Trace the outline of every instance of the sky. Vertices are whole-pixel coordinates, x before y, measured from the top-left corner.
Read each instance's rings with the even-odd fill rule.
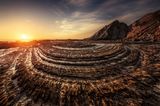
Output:
[[[160,9],[160,0],[0,0],[0,40],[19,40],[22,35],[26,35],[33,39],[81,39],[86,38],[92,35],[104,26],[110,23],[115,20],[117,20],[130,24],[145,14],[151,12],[155,11]]]

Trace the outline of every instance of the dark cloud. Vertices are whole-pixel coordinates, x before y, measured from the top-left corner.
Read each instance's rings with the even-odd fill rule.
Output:
[[[52,14],[48,16],[52,16],[61,18],[66,17],[72,18],[72,14],[80,13],[82,13],[78,15],[84,15],[84,19],[87,13],[88,14],[92,15],[90,17],[88,16],[85,18],[97,18],[97,20],[108,20],[113,19],[124,16],[131,13],[135,13],[137,11],[142,12],[142,11],[147,13],[147,12],[159,9],[160,1],[158,0],[1,0],[0,2],[0,6],[2,6],[6,8],[8,11],[8,8],[14,7],[15,9],[18,8],[18,9],[21,8],[28,10],[27,9],[31,11],[30,8],[33,9],[37,8],[38,9],[42,12],[50,14]],[[83,18],[82,16],[79,17]]]

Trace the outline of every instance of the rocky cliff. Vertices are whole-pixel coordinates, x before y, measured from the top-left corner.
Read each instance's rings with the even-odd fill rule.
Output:
[[[129,26],[126,24],[122,22],[117,21],[117,20],[108,25],[107,25],[95,34],[88,39],[93,40],[118,40],[125,39],[127,41],[160,41],[160,9],[159,11],[153,12],[145,15],[141,18],[136,21]]]
[[[128,41],[129,40],[136,41],[156,41],[158,40],[159,42],[160,38],[160,11],[158,11],[151,13],[147,14],[138,20],[134,22],[134,23],[130,25],[130,31],[127,36]]]
[[[117,20],[111,23],[112,24],[107,25],[91,37],[88,39],[95,40],[117,40],[125,38],[129,30],[129,26],[128,28],[127,24],[120,22]]]

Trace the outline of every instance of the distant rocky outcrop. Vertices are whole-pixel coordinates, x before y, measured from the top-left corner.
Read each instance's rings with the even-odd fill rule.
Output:
[[[118,40],[125,39],[127,41],[160,41],[160,9],[159,11],[153,12],[145,15],[141,18],[129,26],[127,26],[127,24],[117,21],[117,20],[112,23],[108,25],[107,25],[95,34],[88,39],[93,40]]]
[[[122,39],[126,37],[129,30],[129,28],[127,24],[120,22],[117,20],[111,23],[112,24],[107,25],[91,37],[88,39],[95,40],[117,40]]]
[[[132,24],[130,26],[130,31],[127,36],[127,40],[138,41],[160,41],[160,10],[158,11],[144,15],[143,17],[136,21]]]

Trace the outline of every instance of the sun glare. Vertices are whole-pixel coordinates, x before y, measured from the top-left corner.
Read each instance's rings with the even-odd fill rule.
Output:
[[[26,34],[22,34],[20,37],[20,40],[24,42],[29,42],[31,40],[30,36]]]

